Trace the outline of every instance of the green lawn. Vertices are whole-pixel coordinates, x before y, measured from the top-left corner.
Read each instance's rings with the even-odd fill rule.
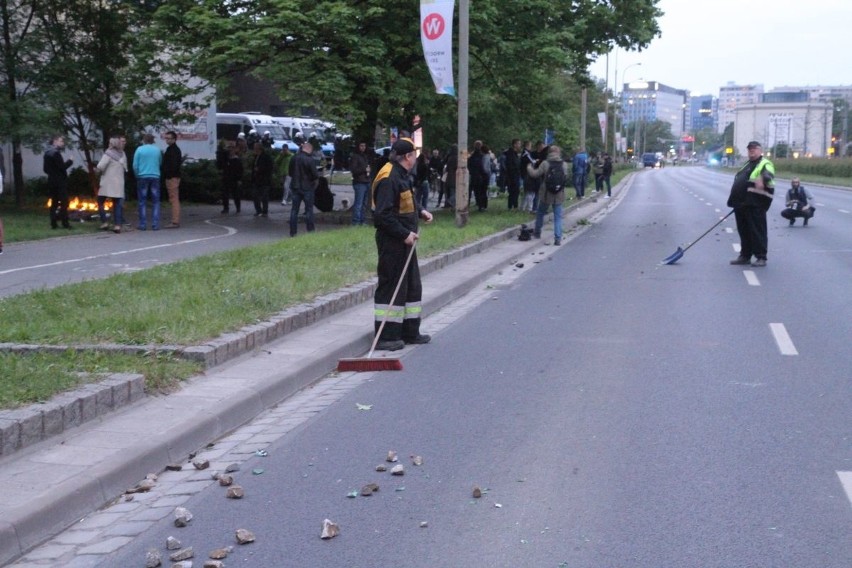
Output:
[[[57,344],[118,343],[136,345],[174,344],[191,345],[269,318],[284,309],[348,285],[365,281],[375,275],[376,254],[373,230],[342,225],[333,231],[324,231],[159,266],[147,270],[47,289],[0,299],[0,343]],[[145,374],[149,389],[167,391],[201,370],[197,365],[164,356],[127,356],[71,353],[28,355],[7,353],[0,355],[0,408],[43,400],[84,380],[76,373],[137,372]],[[505,196],[491,200],[487,213],[471,213],[467,226],[459,230],[451,211],[437,211],[432,225],[421,225],[420,259],[464,245],[512,226],[531,222],[531,214],[506,210]],[[33,238],[53,236],[58,232],[50,230],[45,212],[27,210],[3,215],[8,234],[28,226]],[[613,178],[613,185],[629,172],[620,170]]]

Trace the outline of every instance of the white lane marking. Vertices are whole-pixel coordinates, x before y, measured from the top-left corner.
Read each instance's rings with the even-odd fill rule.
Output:
[[[729,227],[725,227],[724,231],[727,233],[733,233],[733,229]]]
[[[741,251],[741,245],[738,243],[733,243],[732,246],[734,251],[738,253]]]
[[[746,279],[748,284],[752,286],[759,286],[761,285],[757,276],[754,271],[750,270],[744,270],[743,273]]]
[[[846,214],[851,213],[848,210],[842,209],[837,210],[842,213],[848,213]]]
[[[706,202],[707,207],[708,206],[712,206],[711,207],[713,206],[712,203],[708,202]],[[718,212],[718,209],[717,210]]]
[[[852,471],[836,471],[837,474],[849,500],[852,504]]]
[[[200,242],[208,240],[221,238],[230,236],[238,232],[235,228],[218,225],[209,221],[204,222],[219,227],[225,228],[227,232],[220,235],[185,240],[176,242],[119,251],[104,254],[87,256],[48,263],[4,270],[0,271],[0,275],[55,266],[89,261],[97,259],[113,257],[132,253],[171,247]]]
[[[794,345],[785,327],[782,323],[769,323],[770,329],[782,355],[797,355],[799,354]]]
[[[718,213],[721,213],[721,210],[717,208],[714,211]]]

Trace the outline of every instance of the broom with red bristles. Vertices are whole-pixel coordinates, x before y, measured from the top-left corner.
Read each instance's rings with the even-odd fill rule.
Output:
[[[366,357],[358,358],[345,358],[338,361],[337,372],[366,372],[392,370],[402,370],[403,368],[400,358],[371,358],[374,352],[389,314],[389,309],[385,314],[375,335],[369,352]],[[388,305],[393,306],[394,303],[406,274],[414,252],[417,240],[411,247],[398,282]]]

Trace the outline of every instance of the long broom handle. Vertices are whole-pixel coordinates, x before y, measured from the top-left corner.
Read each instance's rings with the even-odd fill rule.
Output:
[[[388,305],[392,307],[400,289],[408,268],[413,257],[413,255],[417,241],[416,238],[410,249],[400,277]],[[366,358],[371,358],[379,340],[382,331],[387,321],[389,314],[389,310],[387,310],[376,333],[369,352]]]
[[[735,211],[733,209],[729,212],[722,218],[705,232],[700,236],[689,244],[689,245],[682,250],[685,252],[724,221]]]

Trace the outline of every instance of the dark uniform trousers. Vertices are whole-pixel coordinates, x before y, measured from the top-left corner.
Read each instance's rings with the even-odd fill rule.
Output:
[[[416,250],[412,254],[412,258],[404,275],[402,273],[410,250],[402,240],[385,235],[380,231],[376,231],[376,240],[378,255],[378,283],[374,297],[375,307],[375,330],[377,334],[383,318],[387,318],[379,340],[386,341],[417,338],[420,334],[422,287]],[[403,280],[392,306],[390,302],[401,275]]]
[[[754,256],[765,259],[767,255],[768,245],[766,212],[761,206],[743,206],[735,208],[735,218],[739,235],[741,239],[741,246],[740,257],[747,258]]]

